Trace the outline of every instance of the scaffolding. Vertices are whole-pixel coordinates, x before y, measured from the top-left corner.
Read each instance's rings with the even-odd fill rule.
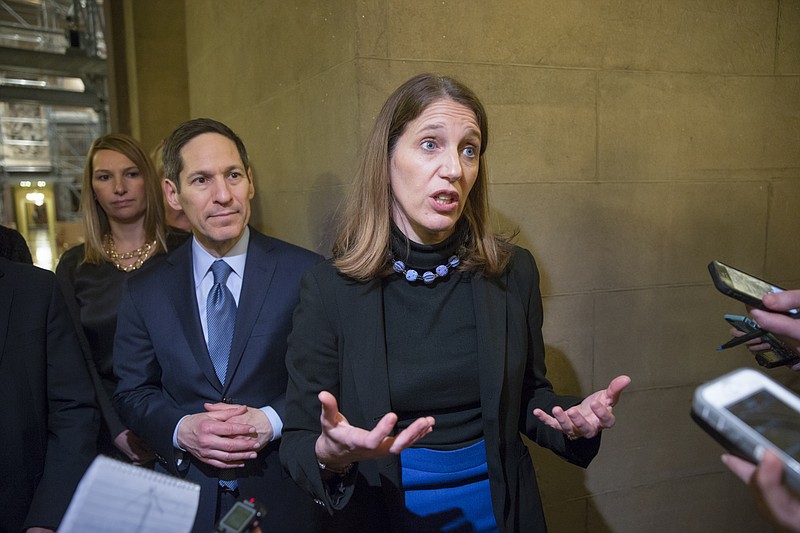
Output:
[[[84,159],[92,140],[108,131],[106,47],[102,0],[0,0],[0,199],[0,224],[25,227],[29,220],[28,207],[21,198],[40,198],[38,189],[46,190],[46,196],[56,206],[48,206],[47,226],[57,253],[61,251],[55,243],[55,221],[77,221]]]

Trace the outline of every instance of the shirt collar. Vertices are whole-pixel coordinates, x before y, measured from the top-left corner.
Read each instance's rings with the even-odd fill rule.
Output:
[[[239,240],[225,255],[222,259],[232,268],[233,273],[243,278],[249,240],[249,226],[246,226],[244,232]],[[207,274],[212,263],[219,258],[212,255],[198,242],[196,238],[192,237],[192,247],[193,269],[195,284],[196,288]]]

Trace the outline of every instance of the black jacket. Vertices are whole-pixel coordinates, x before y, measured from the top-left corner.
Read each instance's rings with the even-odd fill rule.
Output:
[[[341,514],[344,523],[357,524],[353,530],[370,531],[387,528],[389,508],[403,505],[400,488],[400,466],[397,456],[360,463],[337,491],[322,481],[313,446],[320,432],[318,392],[326,389],[336,397],[340,411],[352,425],[370,430],[390,408],[381,280],[358,283],[339,274],[329,261],[313,268],[303,279],[300,304],[295,312],[287,359],[289,382],[281,459],[294,479],[332,513]],[[472,281],[480,366],[480,394],[492,501],[498,527],[505,532],[538,532],[546,529],[532,462],[521,433],[578,466],[587,466],[599,449],[599,438],[570,441],[562,434],[541,424],[531,412],[538,407],[549,413],[557,405],[567,408],[581,401],[577,398],[556,395],[545,375],[544,347],[541,331],[543,318],[538,271],[531,253],[516,247],[509,266],[503,275],[492,279],[476,275]]]
[[[59,524],[80,478],[96,454],[95,444],[100,421],[93,388],[63,296],[52,272],[0,258],[0,403],[6,406],[0,467],[3,478],[0,489],[0,532],[18,532],[24,527],[41,526],[55,529]]]

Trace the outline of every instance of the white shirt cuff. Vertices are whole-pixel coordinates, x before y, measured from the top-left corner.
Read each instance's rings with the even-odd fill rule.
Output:
[[[271,424],[273,429],[273,436],[270,442],[280,439],[282,435],[283,424],[281,419],[277,413],[271,406],[266,406],[259,409],[267,416],[267,417]]]

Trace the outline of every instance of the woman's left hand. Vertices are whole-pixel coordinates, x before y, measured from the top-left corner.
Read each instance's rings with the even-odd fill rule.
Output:
[[[534,409],[533,414],[546,425],[561,432],[572,440],[582,437],[592,438],[598,435],[601,430],[613,427],[616,419],[612,411],[613,407],[619,400],[621,393],[629,384],[631,380],[628,376],[622,375],[613,379],[607,388],[596,392],[588,396],[579,404],[565,410],[558,406],[553,408],[552,416],[539,409]]]
[[[133,464],[139,466],[146,464],[156,458],[155,454],[148,444],[129,429],[126,429],[114,439],[114,443],[117,448],[126,454]]]

